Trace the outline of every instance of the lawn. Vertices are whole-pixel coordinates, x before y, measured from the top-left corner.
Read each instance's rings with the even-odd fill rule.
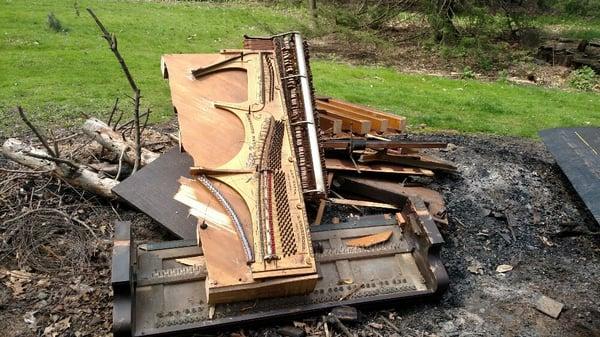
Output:
[[[525,86],[494,82],[483,82],[475,80],[456,80],[439,77],[400,73],[390,69],[379,67],[357,67],[336,63],[320,61],[312,64],[312,69],[315,74],[315,86],[323,94],[369,105],[406,116],[412,125],[426,124],[428,128],[446,130],[455,130],[474,133],[479,132],[530,137],[535,137],[539,130],[552,127],[584,125],[600,125],[600,95],[592,93],[571,92],[532,86]]]
[[[263,35],[302,27],[302,12],[280,8],[269,8],[252,3],[162,2],[138,1],[86,1],[64,0],[20,1],[0,0],[0,104],[1,114],[13,115],[8,109],[19,104],[45,122],[65,124],[78,123],[81,113],[95,114],[108,112],[116,96],[124,98],[131,92],[115,58],[100,35],[98,28],[85,9],[91,6],[109,30],[117,35],[119,47],[142,91],[143,105],[151,107],[154,112],[154,122],[159,122],[171,117],[170,97],[166,81],[162,79],[160,71],[161,54],[215,52],[221,48],[241,48],[243,34]],[[47,16],[52,11],[67,31],[57,33],[47,28]],[[13,118],[0,118],[0,129],[12,129]]]
[[[0,119],[0,135],[10,135],[20,132],[12,108],[19,103],[42,124],[68,126],[80,123],[82,113],[93,115],[107,115],[115,97],[126,98],[130,91],[118,65],[85,8],[92,7],[108,28],[118,36],[119,47],[142,91],[143,106],[153,108],[153,122],[162,122],[172,117],[168,86],[160,75],[159,62],[161,54],[173,53],[215,52],[223,48],[240,47],[243,34],[260,35],[294,29],[306,30],[306,16],[302,10],[268,6],[252,3],[162,2],[120,1],[79,1],[76,9],[73,0],[15,1],[0,0],[0,110],[3,115]],[[391,69],[349,65],[338,62],[314,60],[312,64],[316,89],[320,93],[374,106],[407,116],[411,125],[425,124],[432,129],[452,130],[527,136],[535,136],[537,130],[548,127],[595,124],[600,124],[600,95],[588,93],[576,93],[533,87],[402,74]],[[54,13],[67,31],[57,33],[47,28],[46,19],[49,12]]]

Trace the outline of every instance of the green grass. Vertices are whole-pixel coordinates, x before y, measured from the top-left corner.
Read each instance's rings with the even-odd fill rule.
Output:
[[[456,130],[466,132],[477,132],[534,137],[538,131],[545,128],[584,125],[600,125],[600,95],[589,93],[570,92],[530,86],[521,86],[491,82],[482,82],[474,80],[454,80],[440,77],[402,74],[390,69],[375,67],[360,67],[321,61],[312,64],[316,87],[322,94],[329,95],[355,102],[366,104],[406,116],[411,125],[426,124],[429,128],[436,129]]]
[[[78,1],[79,16],[74,7],[75,0],[12,1],[0,0],[0,108],[5,118],[0,118],[0,130],[10,130],[15,120],[9,109],[19,104],[43,122],[66,125],[77,124],[81,113],[94,114],[106,114],[116,97],[126,98],[131,92],[117,62],[85,8],[91,6],[108,29],[117,35],[120,49],[143,94],[143,106],[153,108],[155,123],[172,116],[168,85],[159,72],[161,54],[215,52],[223,48],[240,48],[243,34],[261,35],[293,29],[303,29],[302,12],[261,6],[254,3],[222,3],[190,2],[164,3],[144,1]],[[56,33],[47,27],[47,16],[52,11],[68,31],[63,33]]]
[[[21,132],[15,125],[22,125],[10,109],[19,103],[42,125],[69,126],[81,123],[81,113],[106,117],[115,97],[122,97],[123,108],[130,108],[126,95],[131,92],[116,61],[85,8],[91,6],[110,31],[116,33],[119,39],[119,47],[142,91],[144,107],[151,107],[154,112],[152,122],[161,122],[173,117],[168,86],[161,76],[159,66],[160,55],[167,53],[215,52],[223,48],[240,47],[243,34],[259,35],[294,29],[306,30],[306,16],[302,8],[266,7],[256,3],[159,2],[137,1],[79,1],[79,16],[73,6],[74,0],[12,1],[0,0],[0,137]],[[318,92],[377,107],[407,116],[410,124],[426,124],[433,129],[450,129],[466,132],[485,132],[511,135],[534,136],[537,130],[548,127],[593,124],[600,124],[600,95],[586,93],[577,93],[531,87],[457,80],[426,76],[401,74],[391,69],[348,65],[334,61],[314,60],[312,64],[316,88]],[[67,31],[57,33],[47,28],[46,19],[49,12],[54,13]]]

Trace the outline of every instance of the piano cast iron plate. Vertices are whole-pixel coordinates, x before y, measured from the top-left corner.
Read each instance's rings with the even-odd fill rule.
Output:
[[[543,130],[539,133],[548,149],[552,154],[556,161],[571,183],[598,223],[600,224],[600,182],[600,128],[596,127],[581,127],[579,128],[564,128]]]
[[[131,257],[124,253],[124,243],[129,237],[115,237],[115,248],[122,251],[113,253],[114,325],[115,336],[152,336],[176,333],[209,332],[232,326],[308,314],[343,305],[362,306],[368,305],[397,304],[402,300],[412,300],[425,297],[437,297],[445,291],[448,283],[447,275],[439,256],[439,247],[444,242],[430,216],[424,216],[422,211],[425,206],[422,201],[417,200],[414,211],[405,217],[410,221],[401,226],[396,223],[390,215],[363,216],[357,220],[335,224],[314,226],[311,231],[320,278],[313,292],[307,295],[215,305],[211,320],[209,307],[205,302],[205,287],[206,269],[201,266],[187,266],[175,261],[179,258],[201,256],[203,251],[192,241],[176,241],[142,245],[135,250],[130,250]],[[378,233],[392,229],[393,234],[388,241],[368,248],[347,247],[345,243],[347,239]],[[118,282],[130,277],[129,289]],[[131,258],[133,267],[128,271],[126,267]],[[129,226],[123,222],[117,226]],[[134,319],[128,320],[129,313]]]

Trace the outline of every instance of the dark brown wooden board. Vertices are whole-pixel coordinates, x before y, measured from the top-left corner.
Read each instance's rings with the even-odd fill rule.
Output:
[[[546,146],[556,161],[594,217],[600,225],[600,128],[596,127],[580,127],[578,128],[562,128],[542,130],[539,133]]]
[[[196,218],[189,215],[189,208],[183,204],[173,199],[179,188],[179,177],[191,178],[188,171],[193,164],[192,158],[188,154],[180,152],[178,148],[173,148],[113,188],[112,191],[122,199],[153,219],[174,235],[185,240],[196,240]]]

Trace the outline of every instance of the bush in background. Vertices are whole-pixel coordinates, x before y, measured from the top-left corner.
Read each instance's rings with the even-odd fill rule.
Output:
[[[569,85],[573,88],[584,91],[592,91],[597,84],[598,80],[597,76],[594,70],[587,66],[585,66],[576,70],[575,70],[570,74],[569,79]]]

